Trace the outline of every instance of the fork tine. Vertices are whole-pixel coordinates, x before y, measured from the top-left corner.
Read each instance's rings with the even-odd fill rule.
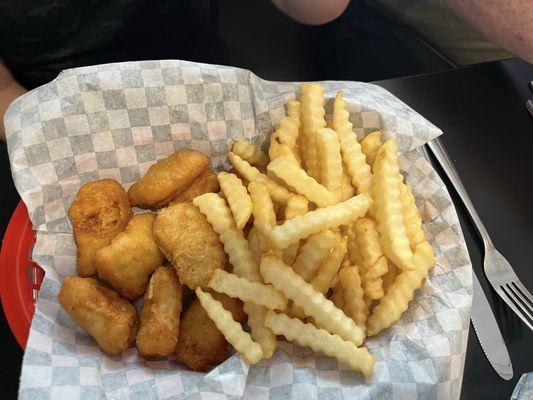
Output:
[[[500,296],[505,302],[514,312],[529,328],[529,329],[533,331],[533,325],[516,305],[514,300],[508,295],[506,289],[505,291],[504,286],[500,286],[497,291]]]
[[[519,290],[511,284],[507,284],[506,286],[511,293],[510,292],[510,297],[514,299],[515,303],[519,306],[530,319],[533,320],[533,308],[532,306],[528,304],[528,302],[525,297],[521,294]]]
[[[522,294],[528,299],[531,306],[533,306],[533,296],[528,290],[521,282],[521,281],[518,280],[514,282],[514,283]]]

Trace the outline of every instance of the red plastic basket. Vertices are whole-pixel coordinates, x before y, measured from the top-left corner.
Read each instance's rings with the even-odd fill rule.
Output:
[[[3,239],[0,255],[0,294],[4,313],[10,327],[20,346],[24,349],[28,338],[31,321],[35,310],[35,304],[40,286],[44,277],[44,271],[36,263],[31,260],[31,254],[35,240],[35,233],[32,229],[32,225],[24,202],[20,202],[12,215]]]

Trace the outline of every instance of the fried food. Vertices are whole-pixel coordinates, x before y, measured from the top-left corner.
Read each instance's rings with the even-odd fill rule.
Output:
[[[176,196],[169,204],[172,205],[177,203],[188,202],[192,201],[194,198],[202,194],[212,192],[214,193],[220,191],[220,186],[216,175],[210,168],[206,168],[193,182]]]
[[[158,209],[166,205],[188,186],[207,168],[208,162],[207,158],[201,153],[197,151],[189,149],[182,149],[168,157],[151,166],[145,175],[136,183],[131,186],[128,192],[131,204],[143,208]]]
[[[198,208],[191,203],[178,203],[161,210],[158,214],[153,226],[154,237],[161,250],[174,267],[181,283],[186,285],[193,289],[200,286],[205,288],[214,270],[218,268],[224,268],[227,258],[219,239],[218,235]]]
[[[95,278],[66,277],[62,285],[59,295],[59,300],[62,306],[78,325],[92,336],[104,352],[110,355],[116,355],[129,348],[134,343],[139,323],[139,319],[135,307],[112,290],[102,285]]]
[[[225,172],[220,172],[217,176],[220,186],[231,210],[237,226],[237,228],[242,230],[248,221],[252,213],[252,202],[247,190],[240,179],[237,175]]]
[[[342,195],[341,190],[342,186],[343,170],[343,161],[341,157],[341,150],[338,137],[335,131],[329,128],[322,128],[317,131],[318,160],[321,179],[321,182],[328,190],[336,195],[339,200]]]
[[[146,358],[154,358],[167,356],[173,352],[177,345],[180,319],[180,315],[182,308],[182,289],[175,272],[172,268],[162,266],[157,269],[151,277],[140,316],[140,326],[136,338],[136,345],[140,355]]]
[[[232,148],[232,152],[248,162],[249,163],[254,166],[261,167],[266,167],[269,161],[268,157],[262,150],[252,143],[245,140],[237,140],[233,142]]]
[[[245,323],[247,316],[243,309],[243,303],[240,299],[231,297],[223,293],[219,293],[214,291],[209,291],[214,299],[220,301],[225,309],[231,312],[232,316],[234,320],[240,323]]]
[[[195,371],[208,371],[224,361],[228,356],[228,344],[222,333],[219,331],[214,323],[209,317],[202,307],[199,300],[195,299],[183,314],[181,319],[179,336],[176,354],[179,360]]]
[[[96,271],[94,260],[97,250],[110,244],[111,240],[123,230],[133,215],[130,206],[128,198],[124,190],[117,181],[109,179],[104,179],[84,184],[80,189],[68,212],[72,225],[77,248],[77,264],[78,274],[85,277],[95,275]]]
[[[123,232],[118,234],[109,245],[98,250],[95,259],[95,264],[99,278],[107,282],[122,296],[130,300],[134,300],[143,295],[146,290],[151,274],[165,261],[164,257],[154,239],[152,229],[156,214],[145,213],[135,215],[130,221]]]

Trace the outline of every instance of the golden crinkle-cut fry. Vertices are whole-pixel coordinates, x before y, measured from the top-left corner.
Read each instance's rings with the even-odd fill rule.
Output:
[[[262,167],[266,167],[269,161],[269,159],[265,153],[258,147],[252,143],[245,140],[237,140],[233,142],[231,151],[252,165]]]
[[[339,273],[339,282],[342,287],[343,295],[343,309],[346,314],[353,319],[356,324],[363,330],[365,330],[366,314],[366,308],[364,300],[364,293],[361,284],[361,278],[359,272],[359,268],[356,266],[350,266],[342,269]]]
[[[263,352],[263,359],[267,359],[271,358],[278,345],[276,336],[269,328],[265,326],[265,320],[268,309],[262,306],[252,302],[248,302],[244,304],[244,310],[248,316],[247,323],[251,331],[251,336],[254,341],[260,344]]]
[[[252,254],[254,261],[259,265],[262,256],[262,252],[261,243],[262,239],[261,236],[265,236],[255,227],[252,227],[248,233],[247,238],[249,245],[250,250]]]
[[[275,132],[272,134],[270,142],[269,155],[272,161],[272,156],[270,153],[272,149],[272,145],[281,144],[285,145],[293,153],[296,158],[297,154],[295,151],[297,147],[298,136],[299,134],[300,122],[298,117],[290,116],[285,116],[280,122]],[[273,150],[273,154],[276,159],[276,150]]]
[[[410,247],[403,219],[400,191],[401,177],[398,164],[397,145],[392,138],[382,145],[377,154],[374,166],[374,173],[372,181],[372,192],[376,214],[377,225],[384,252],[390,260],[403,270],[411,270],[414,268],[413,261],[413,254]]]
[[[254,234],[259,240],[261,252],[274,251],[276,254],[281,256],[281,250],[277,249],[272,243],[271,240],[262,233],[260,233],[266,229],[272,229],[276,224],[276,216],[273,203],[271,199],[265,184],[261,182],[252,182],[248,185],[248,189],[253,202],[254,228],[258,231]]]
[[[407,310],[409,302],[413,299],[415,291],[420,288],[425,278],[427,277],[429,269],[434,265],[431,263],[433,259],[433,249],[429,243],[423,242],[417,246],[414,256],[415,269],[408,271],[402,271],[388,288],[386,294],[374,308],[370,316],[367,321],[367,332],[369,336],[377,335],[378,333],[387,328],[399,319],[403,313]]]
[[[275,334],[282,335],[289,341],[293,341],[302,346],[307,346],[318,352],[322,352],[327,355],[336,358],[338,361],[347,365],[354,370],[359,371],[365,376],[370,376],[375,362],[375,357],[369,353],[366,348],[358,348],[351,342],[344,340],[336,334],[332,334],[323,329],[319,329],[310,323],[304,323],[298,319],[289,317],[285,314],[279,314],[269,310],[266,317],[265,323]]]
[[[331,293],[330,299],[334,304],[336,307],[342,310],[344,306],[344,296],[341,284],[337,283],[333,288],[332,291],[332,295]]]
[[[414,250],[417,245],[425,241],[425,235],[422,228],[422,223],[420,215],[415,203],[415,199],[412,193],[411,187],[402,182],[400,186],[400,190],[402,209],[404,225],[405,225],[407,237],[408,237],[411,249]]]
[[[202,214],[206,216],[207,220],[212,226],[215,232],[219,234],[219,238],[222,243],[236,274],[253,281],[260,280],[259,270],[252,253],[242,231],[237,228],[230,211],[225,202],[218,194],[208,193],[197,197],[193,200],[193,204],[197,206]]]
[[[389,287],[390,287],[397,277],[401,272],[401,270],[394,265],[390,260],[386,259],[388,263],[388,268],[387,273],[382,276],[382,288],[384,292],[385,293],[386,293]]]
[[[301,248],[294,262],[293,267],[294,271],[302,277],[305,281],[309,282],[314,277],[322,262],[329,256],[330,252],[337,243],[338,237],[335,233],[328,229],[309,236],[305,244]]]
[[[302,134],[300,145],[302,156],[307,173],[312,177],[318,180],[320,176],[318,161],[318,151],[316,139],[316,135],[318,130],[326,127],[323,92],[324,88],[318,84],[314,83],[305,83],[300,85],[300,91]]]
[[[330,191],[305,172],[302,168],[297,165],[287,157],[279,157],[274,160],[268,165],[267,170],[277,178],[285,183],[292,190],[303,195],[308,199],[316,204],[320,207],[331,205],[336,203],[338,199],[336,194]]]
[[[329,300],[325,298],[323,294],[317,291],[301,277],[293,271],[291,267],[285,265],[282,261],[275,257],[267,254],[263,258],[261,263],[260,270],[265,282],[273,284],[274,287],[283,292],[284,296],[293,301],[294,306],[299,307],[304,311],[305,315],[313,318],[316,323],[328,329],[331,333],[338,334],[341,338],[351,341],[358,347],[362,342],[364,335],[363,331],[348,317]]]
[[[284,212],[284,219],[287,220],[291,219],[299,215],[305,214],[308,210],[308,199],[301,195],[291,195],[288,200]],[[282,258],[285,263],[289,265],[292,265],[298,253],[300,246],[299,242],[291,245],[283,251]]]
[[[209,287],[217,292],[226,294],[231,297],[236,297],[245,302],[253,302],[259,305],[272,309],[285,310],[287,305],[287,301],[281,292],[275,289],[270,285],[265,285],[258,282],[252,282],[246,279],[219,269],[214,272],[208,284]]]
[[[293,100],[287,102],[287,116],[295,117],[299,119],[301,118],[301,104],[299,101]]]
[[[329,289],[333,286],[332,284],[340,268],[343,259],[347,250],[347,237],[342,237],[335,246],[327,257],[322,263],[316,274],[310,283],[315,289],[325,295]]]
[[[353,265],[361,265],[360,255],[360,251],[358,247],[358,243],[355,231],[355,221],[345,226],[348,239],[347,248],[348,258]]]
[[[278,248],[283,249],[287,248],[291,244],[296,243],[300,240],[320,231],[347,224],[363,216],[372,204],[372,200],[368,194],[364,193],[337,204],[309,212],[303,215],[298,216],[279,225],[270,230],[264,232]]]
[[[329,128],[322,128],[317,131],[317,137],[318,155],[320,175],[320,182],[331,192],[337,195],[337,199],[341,197],[343,166],[339,141],[335,131]]]
[[[241,180],[234,174],[225,172],[220,172],[217,176],[219,183],[233,215],[238,229],[243,229],[252,213],[252,201],[245,186],[243,185]]]
[[[341,196],[340,200],[343,201],[355,195],[356,191],[351,182],[351,177],[348,172],[346,168],[344,162],[343,165],[343,171],[341,185]]]
[[[252,340],[249,334],[244,332],[240,324],[233,320],[231,313],[223,308],[222,303],[216,300],[208,293],[204,292],[198,287],[195,292],[202,306],[210,318],[227,340],[240,354],[248,364],[253,364],[262,359],[263,353],[260,345]]]
[[[357,188],[358,193],[366,192],[370,191],[371,171],[370,167],[367,163],[365,154],[361,151],[361,146],[358,142],[355,134],[352,129],[353,125],[349,120],[349,114],[345,107],[345,102],[342,96],[342,91],[339,91],[334,101],[333,110],[332,126],[337,133],[340,143],[340,149],[342,153],[342,158],[352,179],[352,185]]]
[[[379,131],[375,131],[365,136],[361,142],[361,149],[362,153],[366,156],[366,161],[369,166],[373,169],[374,162],[378,151],[382,144],[381,136],[383,132]]]
[[[288,200],[290,193],[286,188],[273,181],[260,171],[238,156],[230,152],[228,155],[229,160],[238,173],[249,182],[263,182],[266,186],[272,198],[277,202],[284,203]]]
[[[291,162],[299,167],[300,163],[295,154],[289,147],[289,146],[284,143],[280,142],[277,132],[274,132],[271,137],[271,143],[269,147],[269,156],[271,160],[281,157],[285,157]]]

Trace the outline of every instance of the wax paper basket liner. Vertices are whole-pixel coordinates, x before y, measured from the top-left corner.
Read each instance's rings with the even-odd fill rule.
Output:
[[[298,83],[268,82],[245,70],[227,67],[168,60],[110,64],[66,70],[52,82],[30,92],[15,101],[6,112],[5,122],[9,152],[15,184],[28,209],[34,227],[38,232],[33,258],[46,272],[33,320],[22,368],[19,397],[23,399],[116,399],[189,398],[309,399],[318,398],[399,399],[454,399],[459,397],[468,335],[471,300],[471,267],[455,209],[442,181],[417,148],[442,132],[388,92],[375,85],[353,82],[322,82],[328,99],[342,88],[354,128],[359,137],[380,128],[385,138],[396,137],[401,154],[401,167],[412,186],[424,220],[426,233],[436,250],[437,264],[403,317],[386,332],[367,341],[367,347],[378,358],[372,376],[366,379],[330,358],[282,341],[273,358],[248,368],[236,354],[207,374],[189,371],[173,357],[157,361],[145,361],[133,348],[116,357],[105,356],[87,334],[80,330],[59,305],[57,297],[63,277],[75,274],[75,246],[66,212],[78,189],[85,182],[102,178],[114,178],[127,188],[144,174],[150,165],[184,146],[197,149],[209,156],[212,167],[219,169],[228,167],[226,154],[233,139],[246,138],[265,147],[270,133],[284,114],[284,104],[297,96]],[[326,111],[330,112],[332,102],[328,100]]]

